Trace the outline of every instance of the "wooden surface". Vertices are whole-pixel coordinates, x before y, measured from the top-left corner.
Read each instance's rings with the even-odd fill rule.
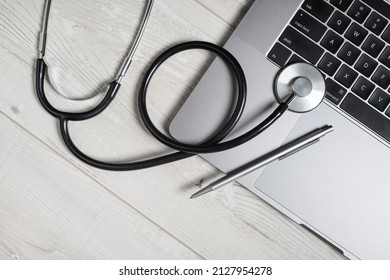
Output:
[[[323,242],[272,208],[236,182],[199,199],[189,200],[191,194],[221,174],[212,166],[198,157],[147,170],[119,173],[103,171],[87,166],[75,158],[65,147],[58,133],[58,123],[40,105],[35,95],[34,82],[38,39],[44,4],[43,0],[0,0],[0,184],[0,259],[338,259],[343,258]],[[189,40],[203,40],[223,44],[254,0],[156,0],[150,21],[138,51],[116,99],[105,112],[92,120],[70,124],[71,133],[77,145],[88,154],[97,158],[112,161],[130,161],[172,151],[152,138],[144,129],[137,114],[136,92],[140,78],[152,60],[167,47]],[[53,0],[46,57],[54,87],[72,98],[84,98],[95,95],[114,77],[119,64],[134,36],[146,2],[137,0]],[[166,131],[167,125],[210,63],[210,56],[201,51],[190,51],[176,56],[160,69],[152,82],[148,104],[153,120]],[[81,110],[96,104],[103,94],[98,94],[90,100],[77,102],[66,100],[54,92],[46,83],[49,99],[60,109]]]

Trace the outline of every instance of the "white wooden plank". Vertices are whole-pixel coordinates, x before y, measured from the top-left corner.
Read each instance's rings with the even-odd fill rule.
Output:
[[[196,254],[168,234],[97,182],[86,175],[45,145],[41,143],[2,114],[0,114],[1,143],[0,162],[0,256],[17,259],[66,259],[125,259],[140,258],[144,259],[167,258],[200,258]]]
[[[32,66],[35,54],[27,50],[36,46],[33,38],[38,32],[42,2],[23,2],[23,6],[31,6],[25,10],[13,3],[7,3],[7,11],[11,10],[15,20],[23,18],[30,26],[23,26],[22,19],[16,33],[4,31],[8,43],[1,43],[0,52],[4,67],[0,66],[2,77],[14,77],[6,83],[0,80],[0,87],[4,90],[1,98],[0,109],[34,135],[118,196],[180,241],[204,258],[341,258],[335,252],[238,185],[232,184],[204,198],[194,201],[188,200],[189,195],[198,189],[199,181],[205,183],[218,173],[214,168],[199,158],[193,158],[177,163],[144,171],[116,173],[97,170],[84,165],[69,154],[58,135],[56,123],[39,105],[34,96]],[[97,158],[122,161],[170,151],[145,132],[138,119],[135,94],[140,77],[152,58],[168,46],[191,39],[199,39],[222,42],[233,28],[209,9],[195,1],[166,0],[157,1],[152,20],[136,58],[117,98],[103,115],[87,122],[70,124],[75,142],[85,151]],[[211,62],[208,56],[202,55],[202,60],[198,62],[198,54],[188,53],[170,61],[153,81],[149,106],[153,118],[158,120],[159,126],[166,127],[166,120],[171,118],[178,105],[187,96],[199,77],[199,73]],[[108,63],[109,72],[97,65],[95,71],[85,71],[86,78],[75,82],[74,91],[91,86],[86,79],[99,81],[116,67]],[[116,53],[107,51],[101,55],[83,56],[81,61],[90,60],[86,65],[101,64],[117,59]],[[54,46],[58,48],[51,58],[61,60],[73,59],[66,49],[72,40],[64,41],[58,40]],[[87,40],[82,48],[86,50],[93,49],[95,44],[110,45],[112,37],[108,33],[97,41]],[[51,97],[61,109],[76,105]],[[118,15],[118,22],[125,21],[124,15]],[[18,36],[26,30],[30,30],[28,36]],[[125,48],[127,43],[123,41],[119,44]],[[58,83],[68,83],[59,78]],[[79,26],[86,28],[81,20]],[[185,69],[189,64],[192,70]],[[99,33],[103,27],[98,25]],[[192,73],[198,73],[194,79]],[[88,32],[92,37],[95,32]],[[3,26],[9,27],[6,21]],[[58,33],[58,37],[65,36]]]

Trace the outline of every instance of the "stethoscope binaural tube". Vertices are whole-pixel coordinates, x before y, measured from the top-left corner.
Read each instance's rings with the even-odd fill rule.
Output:
[[[229,141],[220,143],[234,128],[241,116],[245,105],[246,97],[246,81],[244,73],[239,63],[228,51],[223,48],[208,42],[195,41],[177,45],[169,49],[160,55],[151,65],[147,71],[141,83],[138,100],[140,115],[143,122],[148,130],[160,141],[170,147],[179,150],[179,152],[155,158],[142,161],[126,163],[110,163],[97,160],[90,157],[77,148],[71,138],[68,125],[69,121],[82,121],[95,117],[106,109],[114,98],[120,87],[119,83],[113,81],[104,99],[94,109],[79,113],[72,113],[59,111],[52,106],[45,96],[44,85],[46,66],[42,58],[37,60],[36,90],[38,98],[44,108],[53,116],[59,120],[61,135],[68,149],[80,160],[94,167],[106,170],[117,171],[127,171],[148,168],[190,157],[198,153],[210,153],[224,150],[232,148],[242,144],[255,137],[275,122],[288,108],[288,104],[283,101],[271,115],[253,129],[241,136]],[[237,83],[237,100],[233,112],[226,123],[211,139],[200,145],[189,145],[172,140],[166,141],[167,136],[161,137],[162,133],[155,128],[149,116],[146,106],[146,97],[148,85],[159,66],[170,57],[181,51],[192,49],[204,49],[213,52],[222,58],[233,70]]]
[[[142,169],[160,165],[186,158],[194,155],[194,153],[188,153],[181,151],[171,154],[143,161],[127,163],[109,163],[96,160],[88,156],[78,149],[72,140],[69,131],[68,125],[69,121],[80,121],[89,119],[96,116],[105,110],[114,98],[121,85],[115,81],[112,82],[108,91],[104,99],[94,108],[85,112],[77,113],[72,113],[60,111],[54,108],[47,99],[44,90],[44,82],[46,70],[46,66],[43,59],[37,59],[36,89],[38,98],[44,108],[53,116],[59,119],[61,135],[68,149],[79,159],[88,164],[97,168],[114,171],[124,171]],[[245,76],[241,67],[232,55],[224,49],[216,45],[205,42],[189,42],[177,46],[164,52],[160,57],[155,60],[150,69],[155,65],[161,65],[163,56],[167,60],[167,54],[173,55],[172,50],[196,48],[202,48],[214,52],[227,62],[234,71],[239,89],[237,93],[237,101],[233,112],[225,126],[218,131],[207,143],[216,143],[222,140],[229,134],[236,124],[241,115],[244,108],[246,97],[246,83]],[[143,80],[143,84],[151,79],[152,75],[149,69]],[[141,116],[149,115],[141,109],[140,111]],[[142,91],[146,98],[146,91],[140,90],[140,97]],[[140,104],[139,108],[143,108]]]
[[[95,117],[106,109],[114,98],[120,87],[120,84],[115,81],[111,82],[108,90],[105,96],[98,105],[91,109],[87,111],[78,113],[74,113],[61,111],[53,107],[48,100],[45,93],[44,86],[45,76],[47,67],[43,59],[39,58],[36,65],[36,88],[37,96],[41,104],[45,109],[48,112],[54,117],[60,119],[65,119],[75,121],[80,121],[89,119]]]
[[[221,142],[233,129],[239,120],[245,107],[247,89],[245,75],[238,61],[227,50],[212,43],[197,41],[188,42],[177,45],[165,51],[154,61],[146,72],[140,86],[138,98],[138,106],[141,119],[145,126],[154,137],[162,143],[179,151],[174,153],[150,159],[135,162],[123,163],[113,163],[96,160],[82,152],[74,143],[71,138],[68,125],[70,121],[83,121],[95,117],[104,111],[114,99],[120,87],[120,83],[127,71],[147,23],[151,10],[152,0],[148,4],[142,23],[135,42],[118,73],[117,78],[111,82],[108,90],[105,96],[95,108],[83,112],[75,113],[60,111],[52,106],[45,95],[44,84],[47,67],[44,58],[46,47],[47,23],[51,0],[47,0],[45,7],[44,26],[40,36],[39,51],[36,68],[36,90],[38,99],[46,111],[59,120],[61,135],[66,146],[76,157],[85,163],[97,168],[113,171],[127,171],[148,168],[190,157],[199,153],[211,153],[234,148],[254,138],[270,126],[286,111],[297,97],[293,92],[263,121],[254,128],[242,135],[229,141]],[[169,58],[178,53],[191,49],[201,49],[213,52],[222,59],[232,69],[237,83],[237,96],[232,113],[228,116],[224,126],[217,131],[210,139],[199,145],[191,145],[179,142],[166,136],[155,127],[149,116],[146,104],[147,89],[150,82],[157,69]]]

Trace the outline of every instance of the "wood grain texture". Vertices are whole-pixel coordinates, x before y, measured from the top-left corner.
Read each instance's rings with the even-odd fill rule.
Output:
[[[143,259],[166,258],[196,258],[200,257],[123,201],[84,173],[79,170],[72,164],[2,114],[0,114],[0,125],[2,133],[2,147],[0,157],[1,164],[0,181],[0,248],[6,253],[5,257],[17,259],[33,258],[52,259],[89,259],[106,258],[110,259],[139,258]],[[3,141],[5,136],[13,141]]]
[[[1,154],[8,166],[1,165],[1,190],[12,199],[1,207],[0,218],[8,223],[0,232],[0,257],[11,258],[14,251],[19,258],[193,258],[219,259],[337,259],[342,257],[321,241],[276,211],[240,185],[233,183],[201,199],[190,201],[188,196],[221,174],[212,166],[198,157],[156,168],[133,172],[114,173],[92,168],[75,159],[64,146],[58,134],[57,122],[41,108],[35,96],[34,79],[37,40],[43,8],[43,1],[0,1],[0,76],[1,100],[0,109],[6,117],[2,123],[11,137],[1,137],[1,145],[8,148]],[[96,158],[112,161],[129,161],[170,152],[147,133],[140,122],[137,111],[136,94],[139,81],[149,64],[161,51],[177,43],[192,40],[204,40],[222,44],[253,1],[156,0],[151,20],[139,49],[117,97],[105,112],[92,120],[70,124],[72,138],[81,150]],[[73,97],[82,98],[95,94],[112,78],[136,31],[145,1],[114,0],[84,1],[54,1],[49,28],[47,61],[51,68],[54,87]],[[158,126],[166,130],[169,121],[191,91],[212,60],[212,56],[201,51],[190,51],[171,58],[157,73],[150,87],[148,105],[151,116]],[[30,187],[22,188],[31,181],[39,185],[45,201],[55,201],[61,205],[61,210],[69,215],[79,209],[95,213],[84,225],[81,218],[54,220],[58,213],[43,213],[46,206],[29,205],[28,201],[37,199]],[[49,99],[60,109],[79,110],[92,106],[101,98],[102,93],[87,101],[73,102],[60,97],[47,84]],[[131,254],[117,247],[117,240],[104,231],[113,224],[113,237],[128,235],[126,246],[133,249]],[[80,233],[87,225],[91,226],[88,236],[92,245],[86,248],[79,246],[88,238]],[[21,223],[11,219],[17,214],[30,212]],[[25,240],[38,245],[46,250],[35,250]],[[12,149],[21,149],[16,158],[12,158]],[[97,225],[106,229],[94,236]],[[59,246],[54,246],[56,239],[67,240]],[[15,193],[11,192],[14,180],[18,182]],[[106,205],[111,211],[98,208],[99,203]],[[155,237],[149,244],[145,234]],[[24,151],[33,151],[34,156],[24,155]],[[34,229],[33,234],[24,233],[30,227]],[[79,187],[65,188],[71,182]],[[119,226],[127,217],[131,222]],[[67,193],[61,202],[60,195],[63,191]],[[50,217],[43,228],[44,217]],[[130,226],[135,219],[136,229]],[[23,198],[18,198],[18,192],[23,193]],[[19,179],[21,173],[26,173],[23,179]],[[18,139],[14,144],[12,136]]]

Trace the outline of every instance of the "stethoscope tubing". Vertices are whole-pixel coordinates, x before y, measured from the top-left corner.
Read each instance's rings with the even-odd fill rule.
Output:
[[[127,171],[148,168],[172,162],[190,157],[199,153],[210,153],[222,151],[236,147],[254,138],[270,126],[285,112],[288,107],[287,103],[281,103],[270,116],[254,128],[246,133],[234,139],[225,142],[221,142],[234,128],[242,115],[245,105],[247,90],[245,75],[238,61],[225,49],[214,44],[201,41],[194,41],[180,44],[173,47],[162,53],[150,66],[141,82],[138,98],[138,106],[141,119],[148,131],[162,143],[174,149],[178,150],[178,152],[154,158],[141,161],[125,163],[115,163],[105,162],[94,159],[83,152],[75,145],[71,138],[68,125],[69,121],[83,121],[94,117],[100,114],[108,107],[115,97],[121,85],[115,81],[111,82],[108,90],[102,101],[95,107],[84,112],[76,113],[60,111],[52,106],[46,96],[44,88],[45,73],[47,67],[43,59],[37,59],[36,91],[38,98],[43,107],[53,116],[59,120],[61,135],[66,146],[77,158],[85,163],[97,168],[113,171]],[[155,127],[148,113],[146,102],[148,85],[159,67],[169,58],[178,53],[189,49],[203,49],[213,52],[223,59],[234,72],[237,84],[237,101],[231,114],[223,127],[218,131],[206,142],[199,145],[190,145],[179,142],[166,136]]]
[[[142,120],[145,126],[152,135],[163,144],[176,150],[183,151],[188,153],[199,154],[214,153],[230,149],[238,146],[252,139],[257,136],[276,121],[287,109],[288,105],[282,102],[273,113],[257,126],[244,134],[229,141],[219,142],[224,138],[232,131],[241,117],[243,111],[245,106],[247,88],[245,75],[239,63],[233,55],[225,49],[214,44],[200,41],[194,41],[177,45],[169,49],[162,54],[154,61],[145,74],[144,79],[142,80],[139,92],[139,112]],[[216,133],[216,137],[209,140],[199,145],[193,145],[182,143],[174,139],[167,136],[157,129],[149,116],[146,103],[146,99],[148,86],[154,74],[161,65],[169,58],[178,53],[190,49],[204,49],[218,54],[231,68],[235,74],[237,85],[237,102],[236,107],[228,120],[222,128]]]
[[[47,67],[43,59],[38,59],[36,66],[36,88],[37,96],[41,104],[45,109],[49,113],[54,117],[60,119],[65,119],[75,121],[79,121],[86,120],[92,118],[96,116],[105,110],[114,99],[121,85],[115,81],[111,82],[108,90],[105,96],[98,105],[91,109],[84,112],[73,113],[69,112],[61,111],[53,107],[47,98],[45,93],[44,86],[45,76]]]
[[[179,152],[147,160],[127,163],[112,163],[100,161],[92,158],[81,151],[74,143],[71,138],[68,125],[70,121],[81,121],[93,118],[103,112],[110,104],[115,97],[120,87],[120,84],[114,81],[110,83],[110,86],[103,100],[95,107],[85,112],[75,113],[61,111],[53,107],[47,98],[45,93],[44,86],[46,67],[47,67],[43,59],[37,59],[36,87],[37,97],[44,109],[51,115],[59,120],[60,132],[63,140],[66,146],[78,159],[87,164],[96,168],[112,171],[128,171],[148,168],[187,158],[194,155],[190,154]]]

